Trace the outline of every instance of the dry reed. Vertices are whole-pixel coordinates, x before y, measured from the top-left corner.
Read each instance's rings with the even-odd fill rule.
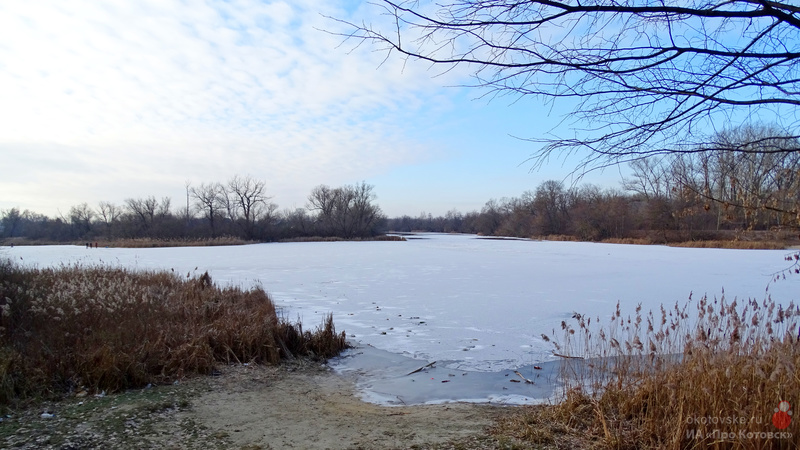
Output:
[[[272,301],[261,288],[216,287],[207,274],[196,278],[168,272],[137,272],[122,268],[70,266],[40,269],[20,267],[6,260],[0,262],[0,403],[79,390],[94,391],[114,391],[155,383],[170,382],[185,376],[210,373],[216,364],[234,362],[277,363],[280,359],[300,356],[331,357],[346,347],[344,333],[336,334],[330,315],[321,328],[313,332],[303,331],[302,326],[279,318]]]
[[[606,238],[599,242],[604,243],[615,244],[636,245],[652,245],[655,243],[649,238]]]
[[[285,243],[317,242],[350,242],[357,241],[355,242],[368,241],[406,241],[405,237],[397,235],[377,235],[379,236],[365,237],[344,238],[335,236],[330,236],[324,237],[320,236],[298,237],[282,239],[278,242]]]
[[[688,448],[749,449],[797,448],[800,443],[800,421],[777,409],[783,400],[793,407],[800,398],[800,346],[798,332],[800,309],[792,303],[782,306],[771,299],[728,302],[723,296],[719,299],[703,298],[696,302],[645,314],[639,306],[633,316],[623,315],[618,305],[606,327],[577,313],[570,322],[562,321],[562,338],[555,344],[557,353],[583,359],[565,359],[563,375],[565,386],[563,402],[545,408],[531,409],[502,423],[496,431],[558,448],[558,435],[532,435],[532,422],[549,429],[559,426],[565,436],[583,436],[583,444],[616,449],[683,449]],[[782,423],[773,421],[781,417],[791,419]]]
[[[103,247],[132,248],[151,248],[174,247],[194,247],[244,245],[257,243],[254,241],[249,241],[235,237],[229,236],[221,236],[223,237],[194,239],[184,238],[175,239],[141,238],[124,238],[108,240],[101,240],[97,241],[98,246]]]
[[[699,240],[697,241],[689,241],[670,243],[667,245],[674,247],[705,248],[740,249],[753,249],[782,250],[787,248],[787,241],[757,240]]]

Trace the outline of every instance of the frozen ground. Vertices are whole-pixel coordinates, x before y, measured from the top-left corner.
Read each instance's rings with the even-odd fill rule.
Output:
[[[397,402],[418,403],[454,400],[525,402],[548,394],[504,380],[493,389],[491,380],[452,396],[458,380],[466,380],[477,372],[488,372],[507,380],[510,369],[526,367],[526,377],[533,373],[531,365],[551,360],[551,346],[540,338],[577,312],[603,318],[609,316],[619,300],[624,313],[632,313],[639,302],[646,309],[658,309],[660,304],[686,303],[691,292],[695,299],[702,295],[747,298],[764,298],[772,274],[787,267],[783,251],[694,249],[585,243],[482,239],[463,235],[422,234],[405,242],[340,242],[265,244],[244,246],[147,249],[88,249],[78,246],[60,246],[3,248],[0,253],[28,263],[43,266],[67,262],[102,263],[140,268],[163,268],[196,275],[208,270],[215,282],[248,286],[259,282],[290,318],[299,317],[307,327],[318,324],[325,313],[333,312],[336,327],[361,347],[332,365],[342,373],[357,376],[367,399],[387,403]],[[421,389],[407,378],[391,381],[409,366],[420,366],[436,360],[438,372],[425,378],[436,383],[436,389]],[[795,299],[800,276],[769,285],[769,294],[780,303]],[[398,367],[390,373],[378,367],[384,361],[383,368]]]

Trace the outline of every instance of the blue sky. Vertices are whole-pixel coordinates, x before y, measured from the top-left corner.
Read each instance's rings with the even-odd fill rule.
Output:
[[[551,109],[532,98],[515,103],[509,98],[479,99],[480,91],[456,87],[468,82],[468,71],[458,69],[443,74],[440,69],[394,57],[382,63],[385,55],[366,46],[357,47],[319,29],[336,31],[340,25],[324,17],[371,17],[368,2],[302,0],[267,2],[253,0],[98,2],[90,0],[46,1],[0,2],[0,209],[18,207],[54,216],[84,201],[95,207],[100,200],[121,203],[128,197],[171,196],[175,208],[183,203],[185,183],[223,182],[238,174],[266,180],[268,191],[280,208],[304,207],[309,190],[320,184],[335,186],[363,181],[375,185],[379,205],[390,216],[428,212],[438,215],[454,208],[463,212],[478,209],[490,198],[517,196],[545,180],[566,178],[577,162],[556,160],[535,173],[526,160],[538,147],[513,137],[541,137],[558,125],[567,109]],[[591,174],[582,181],[618,188],[620,171],[611,169],[601,174]]]

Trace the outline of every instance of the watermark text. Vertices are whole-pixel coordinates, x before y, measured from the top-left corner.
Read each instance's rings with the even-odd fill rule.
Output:
[[[690,416],[686,418],[686,424],[719,425],[745,425],[749,423],[761,424],[766,422],[763,417],[755,417],[733,416]]]
[[[727,440],[751,440],[758,439],[762,440],[775,439],[792,439],[792,432],[778,431],[774,432],[770,431],[749,431],[741,430],[737,432],[733,431],[724,431],[716,429],[705,433],[701,430],[690,429],[686,431],[686,439],[704,439]]]

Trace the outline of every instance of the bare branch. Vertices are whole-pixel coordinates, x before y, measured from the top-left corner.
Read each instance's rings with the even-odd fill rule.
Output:
[[[582,172],[656,155],[694,151],[716,132],[714,126],[734,120],[742,123],[766,116],[780,124],[783,132],[798,127],[796,109],[800,104],[800,7],[784,2],[764,0],[690,1],[597,0],[577,3],[545,0],[518,2],[510,0],[463,0],[434,5],[426,2],[380,0],[372,4],[391,19],[391,28],[345,22],[351,29],[341,35],[360,44],[367,42],[388,53],[445,66],[471,65],[476,86],[491,96],[539,97],[553,102],[568,98],[579,100],[571,116],[577,126],[574,138],[530,139],[543,145],[532,158],[537,165],[554,154],[561,156],[578,152],[587,155],[576,171]]]

